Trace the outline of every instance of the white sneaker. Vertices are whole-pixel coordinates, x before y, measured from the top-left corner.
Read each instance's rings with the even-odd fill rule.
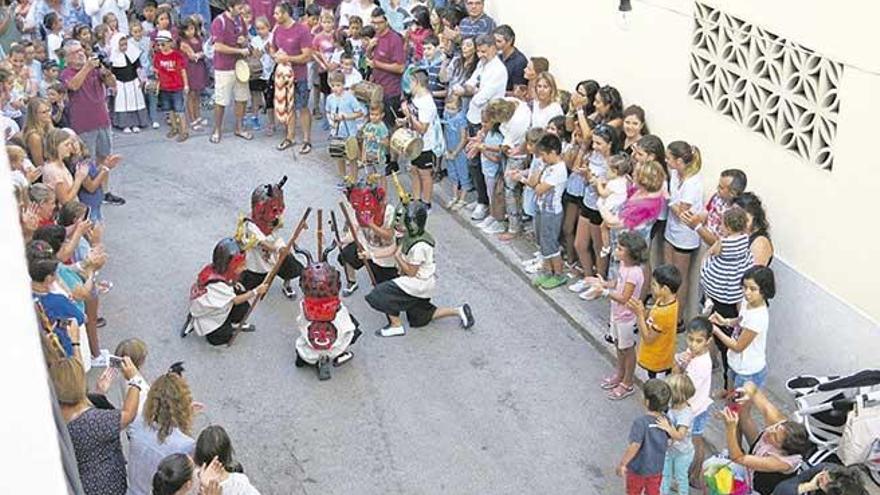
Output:
[[[461,209],[466,206],[466,201],[463,199],[458,199],[452,209],[453,211],[457,211]]]
[[[354,292],[356,292],[359,286],[357,282],[355,282],[352,284],[342,288],[341,293],[343,297],[347,297],[351,296]]]
[[[525,267],[535,263],[542,260],[543,259],[539,256],[534,256],[534,257],[521,261],[521,266]]]
[[[388,337],[401,336],[405,335],[405,330],[403,326],[399,326],[393,327],[389,325],[375,332],[377,336],[382,337]]]
[[[482,230],[482,229],[486,228],[496,221],[495,220],[494,218],[490,216],[486,216],[486,217],[476,224],[476,227]]]
[[[583,300],[587,301],[591,301],[597,299],[601,296],[602,291],[598,289],[592,287],[580,293],[578,297]]]
[[[483,220],[488,214],[488,206],[482,204],[478,204],[474,209],[473,213],[471,215],[471,220],[478,221]]]
[[[524,269],[525,272],[531,274],[535,274],[543,271],[544,262],[542,260],[527,266]]]
[[[127,127],[122,130],[122,131],[124,134],[128,134],[132,133],[132,132],[131,128]]]
[[[445,204],[445,208],[450,210],[454,209],[457,204],[458,204],[458,200],[457,198],[453,198]]]
[[[110,354],[108,349],[101,349],[98,357],[91,357],[91,366],[95,368],[104,367],[109,366],[109,358]]]
[[[568,290],[576,293],[580,293],[590,288],[589,284],[583,279],[581,279],[574,283],[568,286]]]
[[[466,209],[471,211],[479,205],[478,201],[471,201],[473,202],[466,203],[464,207]]]
[[[490,235],[498,234],[506,231],[507,230],[505,226],[502,222],[495,221],[486,227],[482,229],[483,232]]]
[[[151,129],[158,129],[160,128],[160,124],[157,122],[153,122],[151,127],[153,128]]]
[[[131,129],[133,133],[139,133],[141,132],[141,128],[137,126],[133,127],[131,128],[133,129]]]

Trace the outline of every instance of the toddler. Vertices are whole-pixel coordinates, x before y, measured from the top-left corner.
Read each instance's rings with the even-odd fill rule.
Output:
[[[449,210],[457,210],[464,206],[466,202],[465,196],[472,186],[467,166],[467,159],[464,153],[464,149],[467,143],[467,127],[466,112],[462,109],[460,97],[451,95],[446,99],[443,125],[444,135],[447,150],[444,157],[449,179],[453,188],[453,197],[446,206]]]
[[[659,427],[660,423],[668,409],[671,393],[669,385],[660,379],[649,379],[644,386],[644,405],[647,410],[646,414],[635,419],[629,433],[629,444],[616,470],[618,476],[625,477],[626,495],[659,495],[669,437],[667,433]]]
[[[380,183],[381,187],[387,191],[387,177],[393,172],[392,168],[386,165],[386,159],[389,149],[389,131],[384,121],[384,105],[380,100],[370,103],[369,114],[369,121],[363,125],[360,131],[360,135],[362,143],[361,160],[366,167],[370,167],[377,172],[382,170]]]
[[[627,188],[628,182],[627,177],[632,171],[632,160],[624,154],[619,154],[611,157],[608,161],[608,168],[605,180],[594,177],[591,182],[595,185],[600,197],[597,202],[598,209],[603,218],[610,214],[616,214],[627,199]],[[612,235],[612,230],[608,221],[603,221],[601,228],[602,241],[603,247],[600,253],[601,258],[610,254],[616,241],[616,235]]]
[[[670,376],[666,380],[671,392],[670,407],[666,417],[658,419],[657,426],[667,433],[671,439],[665,456],[662,479],[660,490],[661,495],[670,495],[673,479],[677,482],[678,487],[676,493],[680,495],[689,495],[689,482],[688,475],[691,464],[694,458],[694,447],[691,441],[691,430],[694,417],[689,401],[694,396],[695,390],[694,384],[686,374],[675,374]]]
[[[481,133],[483,137],[482,142],[476,145],[476,149],[480,152],[481,169],[490,203],[490,214],[477,226],[487,233],[494,233],[501,232],[500,223],[503,219],[503,201],[500,201],[501,188],[504,183],[500,180],[501,174],[501,145],[503,141],[503,137],[499,129],[499,125],[489,122],[485,109],[483,113]]]

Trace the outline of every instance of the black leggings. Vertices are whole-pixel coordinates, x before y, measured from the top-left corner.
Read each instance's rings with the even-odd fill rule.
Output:
[[[355,243],[350,243],[341,249],[338,258],[339,265],[346,265],[351,267],[355,270],[360,270],[364,265],[364,260],[360,259],[357,253],[357,249]],[[375,278],[377,284],[396,278],[399,274],[397,269],[392,267],[381,267],[375,264],[372,260],[368,260],[369,266]]]
[[[728,390],[730,382],[729,373],[729,368],[727,352],[727,348],[719,338],[713,334],[713,340],[720,353],[723,373],[723,378],[724,388]],[[740,314],[736,304],[731,304],[719,302],[711,298],[708,298],[713,302],[714,306],[713,311],[717,313],[724,318],[736,318]],[[729,327],[719,327],[724,334],[728,336],[732,335],[733,329]]]
[[[234,333],[233,325],[241,322],[247,314],[250,306],[246,301],[245,303],[234,305],[224,323],[214,331],[206,335],[206,340],[212,345],[223,345],[228,343],[231,339]]]
[[[486,187],[485,179],[482,172],[481,157],[479,153],[474,157],[468,159],[468,168],[473,184],[476,189],[478,203],[487,206],[491,203],[489,197]],[[473,137],[478,133],[480,126],[468,123],[468,137]]]
[[[303,270],[303,266],[293,255],[289,254],[285,257],[279,270],[278,275],[282,280],[287,281],[291,280],[300,276]],[[239,281],[244,286],[245,290],[251,290],[260,285],[266,277],[267,273],[259,273],[247,270],[242,273]]]

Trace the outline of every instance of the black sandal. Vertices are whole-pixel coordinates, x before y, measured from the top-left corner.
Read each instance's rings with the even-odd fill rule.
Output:
[[[307,154],[312,150],[312,146],[310,142],[304,142],[301,147],[299,152],[301,153],[299,154]]]

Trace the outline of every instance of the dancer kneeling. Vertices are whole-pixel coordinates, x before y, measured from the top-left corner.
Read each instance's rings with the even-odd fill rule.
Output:
[[[400,336],[406,334],[400,316],[400,312],[405,312],[410,327],[416,328],[425,326],[433,320],[448,317],[458,316],[464,329],[471,328],[475,321],[469,304],[453,308],[438,308],[432,304],[430,299],[434,292],[436,280],[434,256],[434,239],[425,229],[428,214],[426,205],[420,201],[407,206],[401,203],[398,207],[395,217],[395,229],[398,240],[397,246],[391,246],[384,251],[378,249],[372,254],[378,257],[393,256],[401,275],[391,280],[380,283],[366,296],[366,300],[372,308],[387,315],[389,319],[389,325],[375,332],[378,336],[385,337]]]
[[[393,227],[395,212],[395,206],[384,202],[384,191],[374,186],[372,187],[349,188],[348,195],[354,214],[348,214],[347,218],[356,218],[357,229],[345,229],[349,232],[354,231],[358,238],[353,240],[350,234],[343,242],[343,246],[339,254],[338,261],[345,271],[347,284],[342,290],[343,297],[347,297],[354,293],[358,287],[356,272],[366,265],[376,284],[396,278],[399,274],[392,250],[386,248],[395,246],[395,233]],[[374,254],[378,250],[385,250],[388,256],[379,257]],[[365,251],[359,252],[359,247]]]
[[[246,290],[238,281],[245,267],[245,255],[236,241],[231,238],[224,238],[215,246],[211,264],[205,266],[200,272],[190,291],[190,314],[182,334],[184,336],[194,329],[198,335],[205,337],[210,344],[217,345],[227,344],[237,331],[255,331],[254,325],[241,324],[253,301],[268,290],[267,284],[260,283],[250,290]]]

